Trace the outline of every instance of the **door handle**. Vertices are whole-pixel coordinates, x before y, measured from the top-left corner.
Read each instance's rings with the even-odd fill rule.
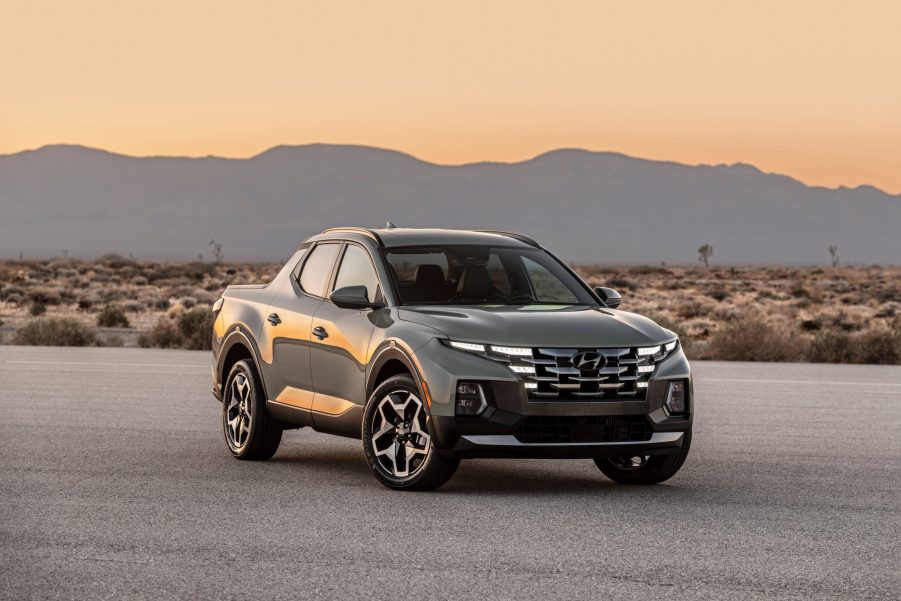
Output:
[[[269,315],[267,319],[269,323],[273,326],[277,326],[281,323],[281,319],[277,313],[273,313]]]
[[[312,331],[313,335],[317,337],[320,341],[328,337],[328,332],[321,326],[317,326]]]

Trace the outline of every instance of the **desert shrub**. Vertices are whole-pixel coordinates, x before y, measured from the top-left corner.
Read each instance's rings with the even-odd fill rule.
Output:
[[[181,314],[178,318],[178,332],[181,339],[181,344],[182,348],[197,350],[209,350],[211,346],[212,329],[214,318],[213,314],[210,310],[201,308],[196,308],[188,312]]]
[[[800,361],[806,350],[806,342],[797,331],[790,327],[775,327],[766,321],[759,312],[747,312],[725,323],[711,335],[707,349],[708,358],[720,360],[743,361]]]
[[[729,297],[729,293],[725,289],[720,288],[712,290],[707,295],[715,300],[716,300],[721,302],[725,300]]]
[[[807,319],[800,322],[800,328],[804,331],[812,332],[817,331],[822,329],[822,322],[816,318],[811,319]]]
[[[42,286],[36,286],[29,289],[27,293],[28,298],[35,302],[39,302],[45,305],[58,305],[61,300],[61,291],[57,288]]]
[[[88,310],[92,308],[99,300],[97,296],[89,293],[90,294],[84,294],[78,297],[77,301],[77,305],[79,309],[84,310]]]
[[[180,346],[180,341],[179,334],[172,320],[162,317],[153,328],[146,332],[140,334],[138,340],[139,346],[146,348],[172,348]]]
[[[630,273],[634,275],[650,275],[654,274],[665,275],[671,275],[672,272],[664,266],[644,265],[638,265],[629,269]]]
[[[901,364],[901,330],[880,326],[876,326],[855,335],[853,342],[854,356],[854,363],[879,364],[887,364],[892,365]]]
[[[195,293],[195,299],[197,304],[201,304],[212,305],[219,298],[219,294],[215,294],[208,292],[204,290],[196,290]]]
[[[6,296],[5,301],[11,304],[17,305],[21,305],[24,301],[24,297],[20,294],[17,293],[13,293]]]
[[[119,327],[128,328],[130,325],[129,321],[122,309],[114,305],[107,305],[97,314],[97,325],[101,327]]]
[[[704,316],[708,313],[708,308],[699,302],[693,301],[688,301],[682,303],[676,307],[675,312],[681,317],[687,319],[691,319]]]
[[[216,271],[216,266],[211,263],[193,262],[184,266],[184,274],[191,279],[198,281],[202,281],[207,276],[212,276]]]
[[[134,260],[126,258],[117,253],[107,253],[98,257],[97,262],[102,263],[112,268],[117,269],[135,264]]]
[[[188,296],[180,298],[178,302],[185,308],[190,309],[194,307],[197,303],[196,298]]]
[[[790,294],[795,298],[807,298],[809,299],[811,295],[809,290],[806,286],[801,283],[795,283],[790,290]]]
[[[45,313],[47,308],[45,302],[38,300],[34,300],[29,309],[30,314],[35,317],[41,315]]]
[[[634,291],[638,290],[640,286],[638,282],[629,278],[615,277],[608,280],[606,285],[614,289]]]
[[[90,328],[71,318],[62,317],[58,318],[45,317],[32,320],[17,330],[13,338],[13,344],[44,346],[87,346],[96,344],[95,332]]]
[[[127,312],[137,313],[141,312],[145,310],[145,304],[139,301],[135,300],[131,300],[122,304],[122,309]]]
[[[9,301],[9,297],[15,295],[21,297],[25,294],[21,287],[13,286],[4,286],[0,288],[0,299],[4,299]]]
[[[810,362],[825,363],[853,363],[855,354],[850,333],[833,328],[819,330],[809,344],[805,358]]]

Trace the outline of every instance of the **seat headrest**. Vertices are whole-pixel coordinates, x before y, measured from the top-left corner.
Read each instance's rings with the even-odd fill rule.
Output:
[[[415,273],[415,281],[417,285],[440,285],[445,283],[445,278],[443,269],[439,265],[433,264],[422,264],[417,267]]]
[[[486,267],[481,265],[468,266],[460,278],[457,289],[457,293],[465,299],[485,299],[491,294],[491,282],[489,273]]]

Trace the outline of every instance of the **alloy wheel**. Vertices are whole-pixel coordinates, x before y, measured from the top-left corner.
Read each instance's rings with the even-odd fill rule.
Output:
[[[372,417],[371,430],[371,441],[374,454],[380,466],[392,476],[400,478],[406,478],[416,473],[425,463],[431,448],[431,438],[427,432],[425,411],[421,400],[414,394],[405,390],[398,390],[389,393],[381,399]]]
[[[251,385],[246,375],[238,372],[233,379],[228,394],[226,414],[226,435],[230,446],[235,449],[241,449],[247,442],[249,437],[252,413],[252,406]]]

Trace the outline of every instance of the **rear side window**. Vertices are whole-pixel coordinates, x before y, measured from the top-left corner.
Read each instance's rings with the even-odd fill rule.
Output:
[[[318,244],[310,254],[303,266],[299,280],[300,287],[307,293],[320,297],[324,296],[329,277],[340,247],[339,243]]]
[[[378,279],[368,253],[357,245],[349,244],[346,248],[334,285],[335,290],[348,286],[364,286],[367,291],[369,301],[376,300],[378,285]]]

